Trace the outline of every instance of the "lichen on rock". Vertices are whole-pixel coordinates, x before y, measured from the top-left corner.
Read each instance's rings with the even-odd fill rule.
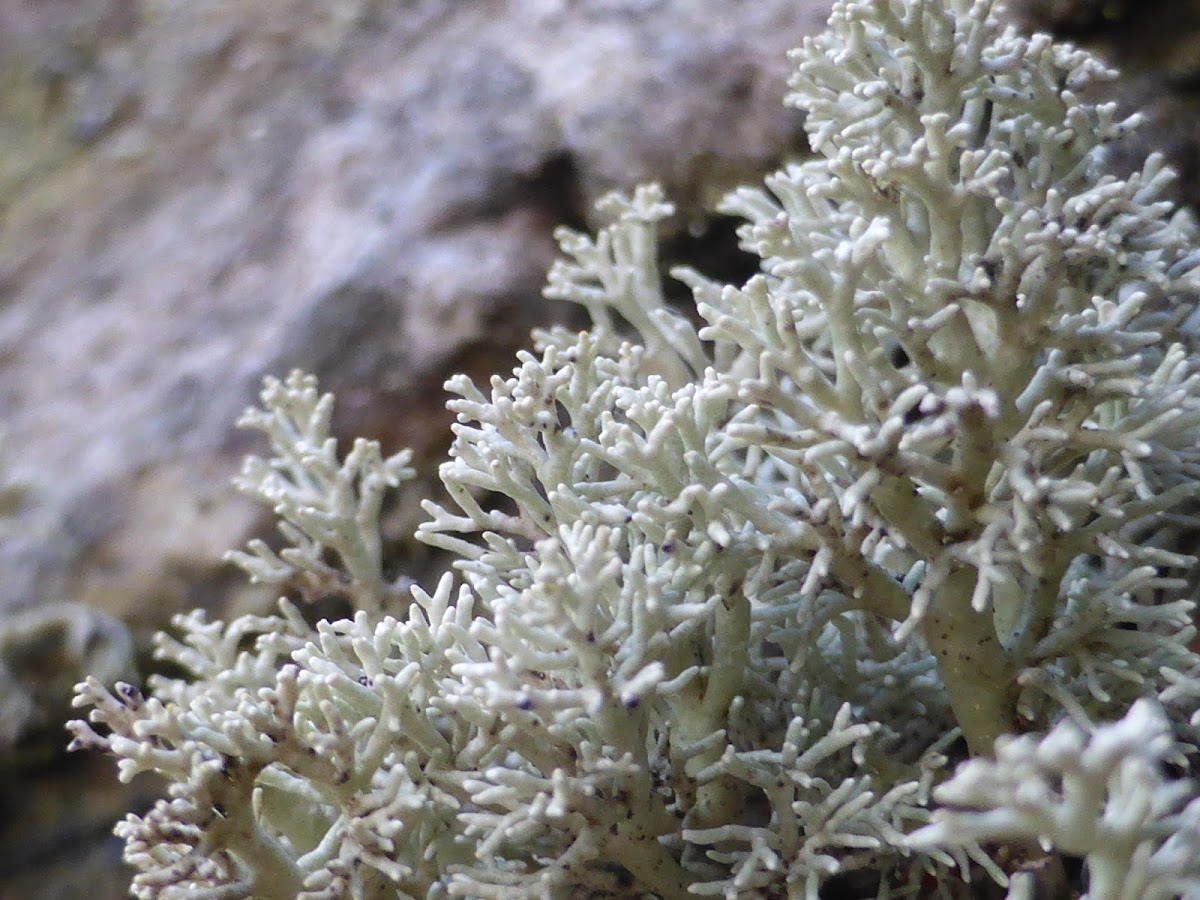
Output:
[[[932,883],[943,897],[984,876],[1029,897],[1028,861],[1053,869],[1060,853],[1086,853],[1091,898],[1121,897],[1111,860],[1152,853],[1153,878],[1187,895],[1200,891],[1188,782],[1146,775],[1164,758],[1188,768],[1200,663],[1182,574],[1195,561],[1171,547],[1200,485],[1200,382],[1193,322],[1200,272],[1196,225],[1162,197],[1171,174],[1157,157],[1126,179],[1104,173],[1107,155],[1137,123],[1077,93],[1110,72],[1081,50],[1003,28],[990,0],[841,0],[826,32],[795,51],[792,103],[803,108],[815,159],[792,165],[724,202],[762,266],[745,284],[719,284],[688,268],[670,273],[696,294],[694,318],[666,302],[657,233],[673,209],[654,185],[602,202],[609,223],[591,237],[564,229],[546,295],[584,306],[592,328],[540,330],[509,377],[450,379],[455,440],[440,473],[447,499],[427,502],[417,538],[457,559],[432,592],[384,573],[376,539],[382,495],[408,476],[407,459],[361,442],[343,459],[327,433],[329,403],[303,375],[268,383],[248,422],[271,435],[273,456],[247,465],[241,486],[276,506],[287,547],[233,555],[256,578],[341,590],[361,607],[351,619],[310,623],[297,601],[281,599],[278,615],[215,623],[194,612],[158,650],[189,677],[151,679],[147,693],[90,679],[78,688],[92,723],[74,722],[75,745],[113,752],[123,779],[149,769],[170,779],[169,799],[119,825],[138,897],[819,897],[835,875],[866,873],[876,897],[913,896]],[[1097,826],[1054,816],[1106,818],[1105,789],[1157,810],[1121,857],[1078,838]],[[1079,749],[1092,800],[1025,803],[1031,758],[1047,793],[1077,776],[1065,747]]]

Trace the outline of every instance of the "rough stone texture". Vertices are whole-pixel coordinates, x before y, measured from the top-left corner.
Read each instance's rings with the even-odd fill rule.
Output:
[[[376,435],[390,448],[410,444],[430,470],[448,441],[441,381],[462,369],[481,377],[506,368],[531,326],[553,314],[538,298],[558,222],[586,225],[591,204],[601,192],[647,179],[662,180],[685,214],[674,252],[709,270],[738,265],[728,230],[703,212],[719,193],[801,149],[800,114],[782,109],[787,49],[823,24],[830,0],[389,0],[0,0],[0,414],[7,456],[24,481],[16,517],[0,536],[0,669],[12,728],[0,749],[0,897],[118,897],[125,891],[109,829],[127,803],[145,803],[145,793],[119,793],[108,761],[56,759],[58,698],[39,694],[28,634],[61,638],[48,656],[73,669],[121,644],[106,613],[131,625],[137,647],[176,610],[201,605],[220,613],[264,598],[234,593],[241,577],[219,564],[222,551],[269,527],[269,516],[235,495],[228,481],[251,442],[231,425],[267,374],[302,366],[339,394],[339,433]],[[62,694],[63,674],[41,687]]]

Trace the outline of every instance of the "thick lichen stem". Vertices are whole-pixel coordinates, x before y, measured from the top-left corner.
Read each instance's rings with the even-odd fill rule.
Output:
[[[996,634],[992,615],[988,612],[978,612],[971,607],[971,599],[977,575],[973,568],[963,568],[951,575],[937,592],[923,621],[923,630],[926,642],[937,661],[940,674],[949,696],[952,708],[973,756],[990,754],[997,737],[1015,730],[1017,690],[1015,668]]]
[[[695,743],[717,731],[728,727],[728,710],[733,699],[742,693],[747,670],[751,629],[751,608],[749,599],[740,591],[733,591],[716,612],[712,642],[710,675],[704,688],[689,697],[680,697],[672,737],[678,746]],[[707,828],[725,824],[741,810],[745,792],[732,778],[720,777],[700,785],[686,821],[689,828]],[[688,758],[688,771],[693,772],[717,762],[723,750],[715,745]]]
[[[741,692],[748,664],[751,626],[751,608],[749,600],[738,590],[723,601],[715,618],[712,667],[704,695],[705,714],[710,720],[717,721],[724,718],[733,699]]]
[[[734,697],[742,693],[748,660],[751,625],[750,601],[739,591],[723,602],[716,614],[713,649],[713,662],[703,701],[703,716],[710,731],[728,727],[728,712]],[[689,820],[690,827],[712,826],[721,824],[740,810],[744,800],[744,791],[734,780],[726,777],[714,779],[700,786]],[[714,763],[719,756],[720,749],[714,747],[710,754]]]
[[[636,879],[639,885],[665,900],[672,898],[683,900],[695,896],[687,890],[695,878],[684,869],[667,848],[651,837],[636,841],[623,835],[615,840],[610,848],[614,858]]]
[[[254,896],[270,900],[293,898],[302,890],[303,876],[293,857],[277,837],[262,827],[252,813],[253,807],[250,797],[262,766],[258,765],[239,765],[231,763],[222,775],[214,777],[210,786],[215,799],[214,808],[222,810],[208,829],[215,845],[223,847],[238,858],[252,873]]]

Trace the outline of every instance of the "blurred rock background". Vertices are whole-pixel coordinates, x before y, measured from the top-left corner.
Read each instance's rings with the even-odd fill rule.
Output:
[[[782,108],[788,49],[824,25],[828,0],[0,0],[0,431],[0,644],[0,898],[117,898],[126,892],[112,821],[154,797],[154,784],[118,785],[109,761],[61,755],[69,686],[89,670],[110,680],[146,671],[149,635],[176,612],[199,605],[222,617],[271,602],[219,561],[224,550],[271,531],[270,515],[237,496],[228,484],[242,454],[258,446],[232,426],[265,375],[302,366],[339,395],[337,431],[413,447],[429,476],[449,439],[441,382],[460,369],[482,378],[507,368],[532,325],[573,315],[539,299],[557,223],[588,227],[592,201],[609,189],[658,179],[682,210],[665,252],[727,279],[749,275],[728,222],[707,212],[716,196],[804,150],[799,113]],[[1170,151],[1183,172],[1182,197],[1197,198],[1195,91],[1200,87],[1200,10],[1191,2],[1027,0],[1015,11],[1023,26],[1048,27],[1095,47],[1128,69],[1117,89],[1129,104],[1152,104],[1147,145]],[[433,564],[406,540],[416,514],[401,508],[391,524],[395,555],[414,573]]]

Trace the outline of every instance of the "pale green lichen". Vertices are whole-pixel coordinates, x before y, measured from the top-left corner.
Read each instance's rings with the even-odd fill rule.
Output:
[[[274,455],[269,461],[255,456],[247,457],[236,485],[247,494],[271,506],[279,517],[279,529],[289,545],[277,555],[263,540],[250,541],[248,552],[232,551],[226,557],[246,571],[255,582],[299,588],[311,597],[349,591],[354,607],[374,613],[400,605],[407,592],[407,579],[390,582],[383,571],[380,513],[385,492],[413,476],[408,450],[384,459],[377,442],[358,439],[343,460],[338,459],[335,440],[329,433],[334,397],[317,393],[315,378],[295,371],[285,383],[268,377],[262,393],[263,409],[249,408],[238,422],[242,426],[259,430],[268,436]],[[337,554],[338,566],[326,562],[326,550]]]
[[[233,555],[256,578],[299,590],[336,583],[361,609],[353,619],[310,626],[286,599],[278,616],[211,624],[195,613],[158,650],[192,677],[152,680],[149,695],[88,681],[77,699],[104,728],[74,722],[75,744],[113,751],[125,777],[150,769],[170,779],[170,799],[121,825],[138,897],[817,897],[838,873],[866,872],[877,896],[962,896],[963,882],[986,875],[1029,897],[1032,877],[1020,860],[1052,870],[1057,852],[1087,854],[1092,897],[1124,896],[1108,856],[1034,812],[1000,834],[966,811],[927,823],[938,798],[986,781],[979,808],[1023,811],[1020,748],[1102,741],[1118,731],[1139,766],[1161,751],[1167,722],[1134,701],[1158,696],[1180,731],[1175,764],[1186,765],[1200,666],[1182,572],[1193,560],[1170,549],[1200,483],[1200,381],[1190,329],[1200,263],[1195,226],[1161,198],[1170,174],[1155,157],[1126,179],[1104,174],[1107,153],[1133,123],[1078,96],[1106,70],[1082,51],[1004,30],[987,0],[850,0],[836,4],[829,32],[796,51],[793,103],[805,108],[814,158],[726,201],[763,269],[744,285],[718,285],[689,269],[672,273],[695,291],[700,328],[666,302],[657,262],[657,225],[672,210],[656,187],[603,201],[612,223],[592,238],[565,231],[546,294],[584,305],[594,322],[589,332],[542,331],[510,377],[452,379],[455,443],[440,473],[449,501],[429,504],[417,537],[458,560],[432,594],[384,576],[378,521],[383,493],[408,475],[406,462],[362,441],[341,461],[328,434],[329,402],[303,375],[266,383],[262,407],[244,420],[272,437],[274,457],[248,466],[241,485],[277,508],[289,548]],[[1107,815],[1109,794],[1158,810],[1126,844],[1152,859],[1155,882],[1195,890],[1190,860],[1200,847],[1177,780],[1095,785],[1091,804],[1066,803],[1084,830]],[[962,752],[960,735],[974,757],[938,794],[933,786]],[[1007,738],[987,763],[997,737],[1052,728],[1048,739]],[[979,841],[1017,839],[992,858]]]
[[[1139,699],[1122,720],[1096,728],[1089,734],[1073,721],[1062,722],[1041,740],[1031,735],[1004,739],[997,744],[995,759],[974,759],[960,766],[953,779],[935,789],[934,796],[945,807],[934,814],[934,823],[914,833],[908,842],[914,847],[1022,839],[1048,841],[1060,851],[1084,858],[1091,882],[1084,900],[1164,900],[1200,897],[1200,799],[1192,782],[1163,775],[1173,747],[1170,724],[1155,703]]]

